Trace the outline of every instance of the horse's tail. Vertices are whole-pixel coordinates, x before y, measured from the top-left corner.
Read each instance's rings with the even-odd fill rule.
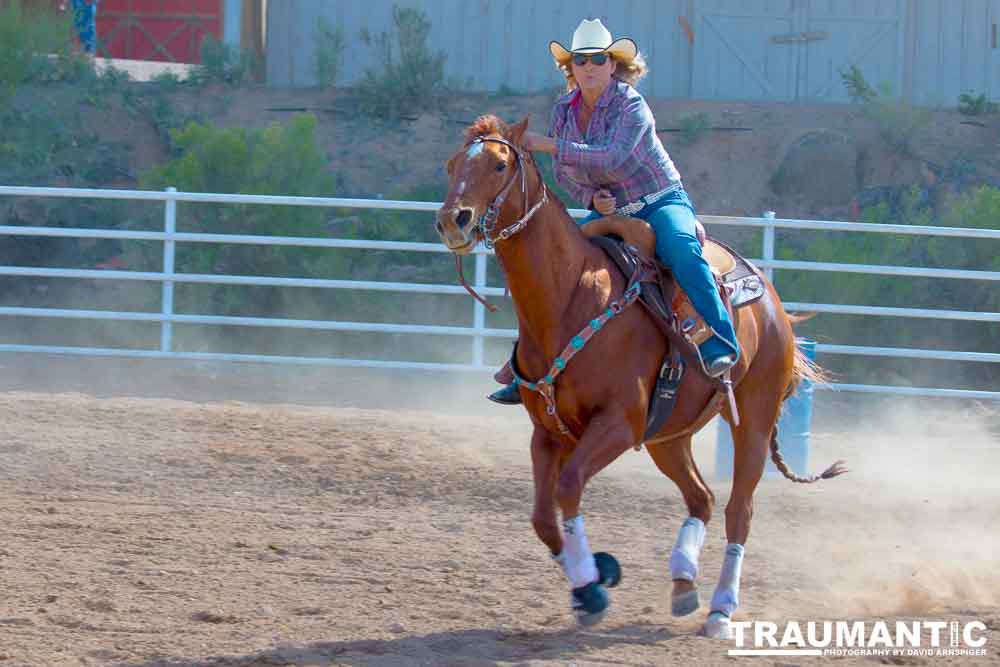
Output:
[[[786,390],[783,400],[786,400],[793,395],[803,381],[808,381],[814,384],[825,384],[829,382],[829,378],[826,372],[815,362],[806,356],[798,346],[795,346],[794,357],[793,372],[792,377]]]
[[[801,477],[792,472],[788,467],[779,450],[777,423],[771,435],[770,447],[772,460],[778,470],[788,479],[794,482],[810,484],[820,480],[833,478],[848,471],[844,461],[837,461],[821,473],[811,475],[807,477]],[[802,381],[808,381],[814,384],[820,384],[828,382],[828,377],[821,367],[805,355],[796,345],[794,355],[793,373],[783,400],[793,395]],[[810,319],[814,314],[800,316],[789,314],[788,319],[793,326],[798,323]]]
[[[846,466],[846,462],[842,460],[837,461],[821,473],[817,473],[806,477],[799,476],[790,470],[779,450],[777,425],[776,424],[772,432],[770,445],[772,461],[776,467],[785,477],[793,482],[808,484],[814,483],[822,479],[829,479],[850,471]]]
[[[793,374],[782,400],[786,400],[793,395],[803,380],[808,381],[814,384],[825,384],[829,382],[829,377],[819,365],[805,355],[796,344],[794,352]],[[786,315],[791,326],[794,326],[815,316],[815,312],[802,315],[788,313]]]

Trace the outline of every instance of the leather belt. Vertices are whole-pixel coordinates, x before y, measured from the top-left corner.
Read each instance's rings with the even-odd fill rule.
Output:
[[[668,194],[679,189],[680,185],[673,185],[653,193],[642,197],[635,201],[615,209],[615,213],[619,215],[628,216],[633,215],[645,207],[658,201]]]

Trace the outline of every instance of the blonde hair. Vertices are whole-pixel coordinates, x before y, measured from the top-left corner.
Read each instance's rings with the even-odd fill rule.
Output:
[[[642,78],[648,74],[648,67],[641,53],[637,53],[633,60],[628,62],[618,59],[614,56],[611,56],[616,66],[611,77],[635,87]],[[566,79],[566,91],[570,92],[576,89],[578,85],[572,73],[572,55],[564,61],[557,61],[557,66],[562,72]]]

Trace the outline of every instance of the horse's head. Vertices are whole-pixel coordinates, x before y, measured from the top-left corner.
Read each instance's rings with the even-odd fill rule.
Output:
[[[520,181],[523,186],[523,174],[518,178],[518,172],[523,169],[522,160],[530,159],[530,155],[520,147],[528,122],[527,118],[509,127],[496,117],[490,115],[481,117],[465,131],[465,145],[448,162],[449,192],[437,215],[436,229],[444,244],[455,253],[462,255],[471,252],[477,243],[483,239],[484,227],[480,222],[485,214],[492,226],[507,195]]]

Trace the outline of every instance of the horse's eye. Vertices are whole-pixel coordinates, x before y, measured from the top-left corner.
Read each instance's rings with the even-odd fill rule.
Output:
[[[499,162],[495,168],[496,172],[503,172],[506,168],[507,164],[504,162]]]

